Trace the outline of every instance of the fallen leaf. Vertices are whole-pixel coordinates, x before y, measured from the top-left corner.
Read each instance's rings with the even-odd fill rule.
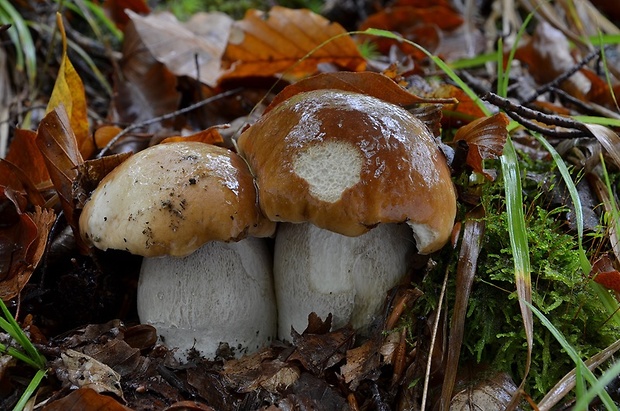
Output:
[[[103,395],[90,388],[81,388],[72,392],[68,395],[50,403],[43,407],[43,411],[131,411],[130,408],[126,407],[107,395]]]
[[[40,188],[46,188],[51,185],[50,177],[43,157],[39,149],[36,144],[36,132],[29,130],[21,129],[17,129],[13,135],[6,158],[6,160],[19,168],[29,179],[33,184]]]
[[[590,275],[596,283],[600,284],[606,288],[615,292],[616,293],[620,293],[620,272],[614,267],[611,259],[606,254],[600,257],[593,263]]]
[[[141,16],[133,12],[127,11],[134,25],[136,33],[155,59],[166,66],[173,73],[178,76],[187,76],[200,81],[212,87],[216,86],[219,78],[222,73],[221,66],[222,57],[226,48],[228,36],[233,20],[224,13],[197,13],[185,24],[180,23],[172,13],[166,12]]]
[[[94,152],[95,148],[93,143],[89,136],[89,128],[86,99],[83,83],[68,57],[67,52],[67,40],[61,15],[57,13],[57,22],[61,35],[63,50],[61,64],[47,108],[46,114],[48,114],[62,105],[63,105],[68,117],[70,126],[73,130],[78,147],[84,158],[89,158]]]
[[[90,388],[99,393],[111,393],[123,399],[123,395],[120,382],[121,375],[108,366],[87,355],[71,349],[66,349],[61,355],[63,369],[57,368],[56,373],[61,381],[66,385],[82,388]]]
[[[493,159],[497,159],[501,155],[508,136],[507,128],[509,121],[507,116],[503,113],[499,113],[492,116],[477,119],[470,123],[459,128],[454,138],[454,142],[463,141],[467,143],[468,151],[466,159],[466,163],[476,172],[483,174],[489,180],[494,180],[494,177],[488,172],[483,169],[484,164],[484,160]]]
[[[115,90],[110,121],[114,123],[127,124],[138,123],[173,112],[178,109],[180,95],[177,89],[177,77],[166,66],[155,59],[144,44],[141,37],[137,32],[132,20],[125,29],[122,53],[123,57],[120,63],[120,72],[115,75]],[[162,122],[143,127],[148,132],[154,132],[159,130],[170,122]]]
[[[68,223],[72,228],[78,244],[82,251],[86,250],[80,235],[77,217],[74,213],[75,204],[73,196],[73,186],[78,174],[76,167],[84,162],[78,148],[78,144],[66,112],[62,104],[48,113],[41,121],[37,133],[36,143],[42,154],[55,189],[60,197],[62,208]]]
[[[254,76],[267,77],[281,74],[288,79],[298,79],[317,72],[317,68],[320,63],[331,63],[349,71],[362,71],[366,64],[355,43],[342,26],[308,10],[296,10],[275,6],[268,12],[249,10],[243,20],[235,22],[232,27],[226,50],[223,57],[223,66],[227,71],[220,80]],[[306,57],[309,52],[313,53]]]
[[[224,142],[224,141],[219,131],[220,129],[224,129],[230,127],[229,125],[220,125],[218,126],[214,126],[209,128],[187,136],[177,136],[169,137],[161,141],[160,143],[180,142],[184,142],[191,141],[204,143],[209,144],[220,144]]]
[[[26,174],[19,168],[15,165],[4,159],[0,159],[0,186],[8,187],[23,194],[26,198],[28,203],[33,205],[44,206],[45,200],[38,189]]]
[[[443,84],[433,88],[433,89],[426,97],[439,98],[452,98],[459,102],[455,104],[445,104],[443,111],[442,124],[446,127],[456,127],[482,117],[486,116],[484,112],[478,106],[463,90],[450,84]]]
[[[453,411],[495,410],[505,409],[511,399],[512,395],[518,388],[510,376],[504,373],[499,373],[489,378],[483,380],[464,388],[453,396],[449,409]]]
[[[334,89],[365,94],[381,99],[390,103],[406,107],[424,103],[441,104],[456,103],[457,101],[453,98],[420,97],[411,93],[386,76],[377,73],[369,72],[337,72],[335,73],[323,73],[297,82],[284,88],[274,99],[264,112],[266,113],[285,100],[299,93],[319,89]]]
[[[367,341],[361,346],[348,350],[346,354],[346,362],[341,368],[341,373],[344,378],[344,381],[348,384],[351,391],[356,391],[360,383],[364,379],[376,379],[380,373],[381,358],[380,351],[382,344],[381,338],[374,338]]]

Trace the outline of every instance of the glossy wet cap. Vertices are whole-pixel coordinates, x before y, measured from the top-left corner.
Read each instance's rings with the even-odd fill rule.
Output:
[[[208,241],[235,241],[248,236],[271,236],[275,229],[275,224],[264,218],[258,208],[253,178],[244,160],[230,150],[207,144],[195,142],[180,142],[153,146],[134,155],[117,167],[103,179],[84,208],[80,218],[80,231],[85,240],[100,249],[119,249],[143,256],[173,255],[178,256],[188,255]]]
[[[456,195],[448,166],[433,137],[424,124],[407,111],[397,106],[367,95],[335,90],[316,90],[295,95],[274,108],[239,137],[239,147],[255,174],[260,188],[259,201],[264,214],[273,221],[301,222],[308,221],[319,227],[349,236],[361,235],[378,224],[406,222],[412,227],[419,253],[430,253],[442,247],[449,238],[456,214]]]

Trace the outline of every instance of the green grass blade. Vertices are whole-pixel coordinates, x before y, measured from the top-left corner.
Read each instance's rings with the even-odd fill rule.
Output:
[[[577,227],[578,241],[578,245],[580,257],[581,267],[584,274],[589,274],[591,270],[591,265],[586,255],[583,245],[583,236],[584,232],[583,213],[581,202],[577,189],[568,169],[563,159],[551,144],[542,136],[538,133],[532,133],[539,143],[550,153],[567,188],[573,204],[575,212],[575,222]]]
[[[36,368],[42,369],[45,367],[46,359],[41,355],[28,338],[11,314],[2,300],[0,300],[0,308],[2,311],[5,318],[0,318],[0,327],[19,343],[29,358],[36,364]]]
[[[534,17],[536,10],[530,12],[523,22],[518,32],[514,43],[511,49],[508,57],[506,63],[507,71],[503,74],[501,83],[498,76],[498,95],[503,97],[507,97],[507,91],[509,79],[509,71],[513,60],[516,53],[517,48],[524,33],[532,18]],[[500,70],[503,72],[503,66],[504,68],[503,62],[498,65],[498,74]],[[503,52],[502,48],[498,47],[498,54],[501,54],[503,57]]]
[[[602,393],[604,392],[607,385],[620,375],[620,361],[617,362],[597,379],[596,383],[591,386],[591,388],[581,395],[577,396],[577,401],[573,409],[576,411],[581,410],[588,410],[588,405],[596,396],[601,397]]]
[[[524,218],[520,171],[516,152],[510,138],[508,138],[501,159],[501,165],[504,182],[508,220],[508,228],[515,269],[515,280],[528,348],[528,355],[526,360],[524,380],[529,371],[533,346],[533,316],[527,305],[523,301],[530,303],[532,298],[531,279],[531,271],[526,226]]]
[[[554,325],[535,307],[530,302],[524,301],[524,302],[539,319],[544,326],[549,330],[579,369],[583,377],[591,386],[596,386],[597,380],[593,373],[588,368],[575,350]],[[611,411],[617,411],[618,409],[609,395],[604,389],[603,391],[598,393],[601,400],[607,409]],[[574,411],[578,411],[575,407]]]
[[[26,405],[28,401],[33,395],[43,379],[46,375],[46,371],[40,369],[35,375],[20,398],[20,399],[12,411],[22,411]]]
[[[17,34],[14,38],[9,28],[9,34],[16,47],[18,58],[21,56],[21,63],[25,68],[30,88],[34,89],[37,71],[36,50],[34,42],[25,21],[16,9],[12,6],[10,1],[4,0],[0,0],[0,19],[2,19],[2,23],[8,24],[12,24]]]

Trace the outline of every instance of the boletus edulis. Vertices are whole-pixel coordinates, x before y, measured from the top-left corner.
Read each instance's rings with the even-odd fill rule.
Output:
[[[245,157],[257,180],[261,211],[271,220],[281,222],[275,240],[274,273],[278,313],[278,332],[281,339],[289,339],[292,326],[298,331],[304,330],[308,314],[313,311],[323,317],[332,312],[335,327],[351,322],[356,329],[363,331],[377,314],[388,290],[406,275],[408,253],[430,254],[438,250],[449,240],[456,213],[456,195],[448,165],[433,136],[424,124],[403,108],[364,94],[324,89],[296,94],[275,107],[241,135],[238,142],[241,154]]]
[[[208,357],[214,357],[221,343],[226,343],[238,353],[254,351],[267,344],[276,336],[276,309],[273,291],[271,256],[261,237],[273,235],[275,224],[263,217],[257,205],[257,196],[253,178],[244,160],[230,150],[199,142],[179,142],[153,146],[134,155],[117,167],[101,181],[84,208],[80,218],[80,228],[83,238],[96,247],[105,250],[109,248],[124,250],[144,256],[138,287],[137,305],[141,322],[154,325],[167,346],[178,349],[177,357],[184,360],[190,347]]]

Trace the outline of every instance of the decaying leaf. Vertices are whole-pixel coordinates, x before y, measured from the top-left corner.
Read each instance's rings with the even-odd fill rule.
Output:
[[[348,350],[346,354],[346,363],[341,368],[341,374],[351,390],[355,391],[362,380],[367,378],[374,379],[378,377],[379,373],[379,367],[381,363],[381,357],[380,350],[382,343],[381,339],[374,338],[369,340],[362,345],[358,347]]]
[[[191,135],[185,136],[177,136],[169,137],[161,141],[160,143],[180,142],[185,141],[192,141],[205,143],[210,144],[220,144],[224,142],[219,130],[231,127],[227,125],[220,125],[211,127],[205,130],[200,131]]]
[[[613,291],[619,295],[620,295],[620,272],[615,268],[611,259],[606,254],[600,257],[593,263],[590,275],[596,283],[600,284],[606,288]]]
[[[221,79],[227,79],[254,76],[266,77],[282,74],[287,78],[299,78],[316,73],[318,64],[323,63],[332,63],[346,70],[359,71],[365,69],[365,61],[359,52],[354,41],[339,24],[331,22],[319,15],[308,10],[294,10],[276,6],[268,12],[249,10],[243,19],[233,24],[223,60],[223,67],[228,70]],[[337,36],[339,37],[325,44],[323,43]],[[304,58],[310,51],[314,51],[311,55]],[[319,49],[315,50],[320,45]]]
[[[66,384],[72,387],[81,388],[90,388],[99,393],[111,393],[122,399],[123,395],[120,383],[121,375],[108,366],[87,355],[71,349],[68,349],[61,354],[63,369],[57,368],[56,372],[60,379]]]
[[[286,363],[276,358],[271,350],[267,349],[257,353],[237,359],[226,362],[222,371],[222,374],[237,391],[246,393],[254,391],[261,388],[273,393],[283,390],[295,383],[300,376],[300,370],[294,365],[290,363]]]
[[[16,129],[6,157],[6,161],[10,162],[21,170],[36,187],[41,188],[45,188],[51,185],[50,177],[43,157],[40,151],[36,145],[36,132],[30,130],[20,129]]]
[[[77,166],[84,162],[78,148],[78,144],[64,107],[61,105],[48,113],[42,120],[38,129],[36,143],[44,157],[47,168],[55,188],[60,198],[63,211],[69,224],[72,228],[76,238],[82,250],[86,249],[82,243],[79,231],[77,217],[74,213],[75,205],[73,194],[73,185],[78,175]]]
[[[366,94],[403,107],[408,107],[423,103],[438,104],[454,104],[458,101],[453,98],[420,97],[411,93],[386,76],[377,73],[369,72],[338,72],[334,73],[323,73],[297,82],[285,88],[278,94],[264,112],[267,112],[285,100],[299,93],[319,89],[334,89],[354,92],[362,94]]]
[[[57,79],[48,104],[47,111],[48,114],[62,105],[63,105],[75,137],[77,146],[83,157],[88,159],[94,152],[94,145],[92,141],[89,137],[89,126],[87,112],[86,98],[83,84],[81,79],[77,73],[67,55],[67,42],[62,19],[57,13],[57,23],[61,33],[63,48],[63,56]]]
[[[129,21],[129,17],[126,12],[128,10],[136,13],[147,14],[151,11],[145,0],[105,0],[102,5],[102,6],[119,29],[123,30]]]
[[[43,407],[43,411],[131,411],[130,408],[126,407],[110,396],[100,394],[95,390],[91,388],[81,388],[72,392],[68,395],[53,402]]]
[[[172,13],[166,12],[141,16],[133,12],[127,11],[141,40],[156,60],[163,64],[173,73],[178,76],[187,76],[200,81],[212,87],[216,86],[221,73],[221,59],[227,44],[228,35],[234,21],[224,13],[197,13],[186,23],[180,23]]]
[[[484,164],[483,160],[496,159],[501,155],[508,136],[507,127],[509,121],[507,116],[503,113],[499,113],[492,116],[477,119],[466,125],[459,128],[454,138],[455,142],[462,140],[466,142],[468,147],[466,162],[474,171],[483,174],[488,180],[493,180],[494,176],[487,171],[483,169]]]
[[[498,410],[505,409],[511,399],[512,395],[518,388],[512,379],[506,373],[500,373],[468,386],[455,394],[452,399],[450,406],[450,411]]]

